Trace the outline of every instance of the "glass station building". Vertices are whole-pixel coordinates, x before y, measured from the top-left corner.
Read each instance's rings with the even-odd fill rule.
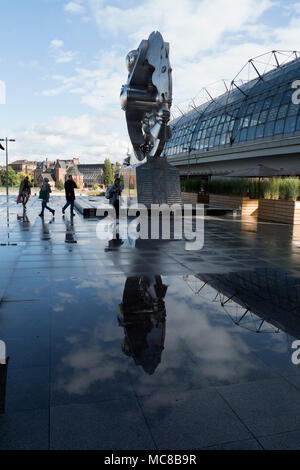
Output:
[[[276,67],[263,75],[259,73],[254,62],[248,61],[257,73],[257,77],[245,83],[239,85],[237,81],[232,81],[230,90],[217,98],[207,102],[171,122],[172,137],[166,144],[164,152],[169,162],[178,168],[182,177],[201,175],[211,176],[216,174],[221,175],[237,169],[248,168],[260,163],[277,169],[294,167],[300,165],[300,105],[292,103],[292,94],[298,91],[292,87],[292,83],[300,78],[300,59],[294,54],[295,59],[280,65],[275,51],[272,52],[277,63]],[[300,98],[300,87],[298,95]]]

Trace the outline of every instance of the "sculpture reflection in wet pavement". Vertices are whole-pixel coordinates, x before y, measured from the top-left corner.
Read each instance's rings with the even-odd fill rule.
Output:
[[[161,355],[164,348],[165,335],[166,331],[166,311],[164,299],[167,291],[167,287],[162,281],[161,276],[158,275],[154,276],[128,277],[125,284],[122,302],[119,307],[118,323],[124,328],[123,352],[134,359],[136,365],[141,365],[143,369],[147,374],[152,375],[155,371],[161,361]]]

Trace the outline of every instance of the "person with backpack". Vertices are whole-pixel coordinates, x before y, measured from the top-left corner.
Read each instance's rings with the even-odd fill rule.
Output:
[[[64,187],[65,189],[66,201],[67,201],[65,205],[62,210],[63,216],[65,213],[65,211],[70,204],[71,206],[70,210],[71,212],[71,217],[74,217],[76,214],[74,212],[75,190],[77,186],[76,182],[73,179],[72,175],[69,175],[68,179],[65,183]]]
[[[121,182],[120,177],[116,177],[115,180],[114,184],[108,188],[109,202],[109,204],[114,206],[116,214],[116,217],[119,218],[119,197],[121,196],[122,190]]]
[[[44,212],[45,208],[51,212],[54,217],[55,213],[55,210],[51,209],[47,204],[49,201],[50,197],[51,189],[48,178],[44,178],[43,183],[43,184],[40,191],[39,198],[40,199],[42,200],[42,210],[40,214],[39,215],[40,217],[44,217]]]

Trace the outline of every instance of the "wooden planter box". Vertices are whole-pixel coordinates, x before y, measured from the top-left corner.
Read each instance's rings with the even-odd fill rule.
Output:
[[[290,224],[300,224],[300,201],[273,200],[271,199],[260,199],[259,201],[258,218],[263,220],[283,223]]]
[[[181,194],[183,203],[184,202],[188,202],[199,203],[205,204],[209,202],[209,195],[207,195],[199,193],[194,193],[182,192]]]
[[[210,204],[236,209],[241,211],[241,216],[253,216],[257,215],[258,209],[258,199],[250,199],[249,197],[235,196],[224,195],[210,194],[209,199]]]

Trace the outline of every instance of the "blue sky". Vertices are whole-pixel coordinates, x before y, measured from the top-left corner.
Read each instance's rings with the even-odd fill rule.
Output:
[[[107,155],[114,161],[123,159],[130,145],[127,135],[124,113],[120,110],[119,97],[121,85],[126,82],[127,76],[124,59],[128,51],[134,48],[154,30],[160,30],[166,41],[170,42],[174,87],[174,103],[185,109],[190,98],[200,99],[199,92],[203,86],[209,85],[223,78],[231,79],[249,58],[273,49],[291,49],[300,50],[300,2],[263,0],[245,0],[238,2],[231,0],[179,0],[175,2],[170,0],[114,0],[0,0],[1,9],[0,48],[0,80],[6,83],[6,104],[0,104],[0,137],[9,136],[17,139],[10,152],[11,160],[18,158],[37,159],[79,156],[82,162],[102,162]]]

